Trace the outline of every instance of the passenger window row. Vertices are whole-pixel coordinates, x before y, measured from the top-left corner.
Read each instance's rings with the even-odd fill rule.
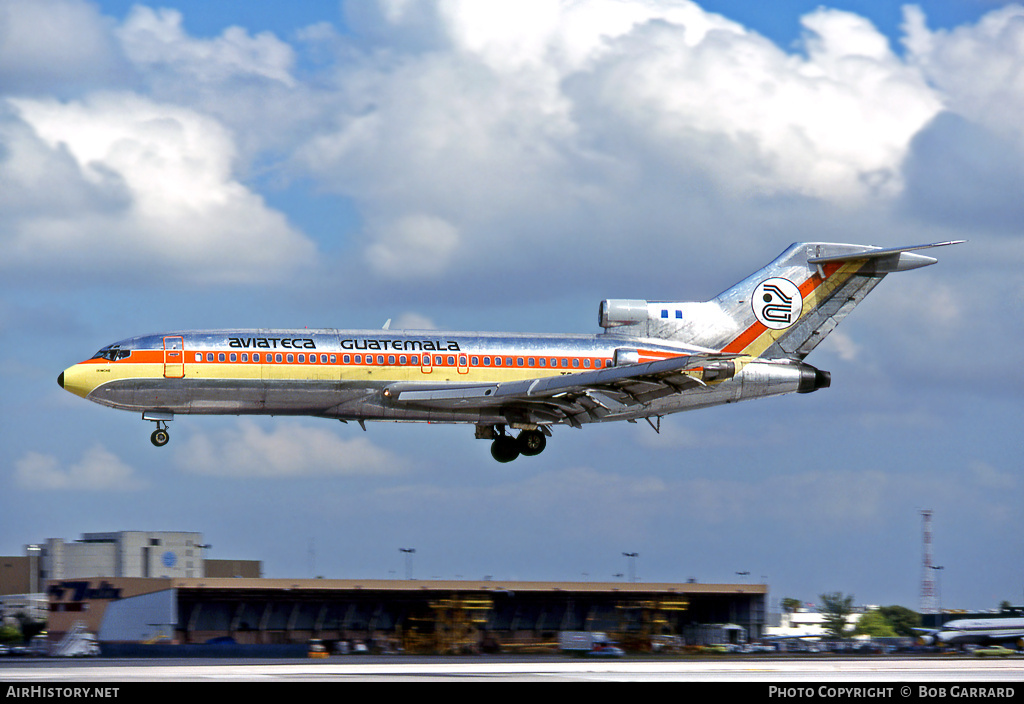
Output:
[[[592,357],[513,357],[468,355],[422,355],[415,355],[331,354],[301,353],[195,352],[195,362],[220,363],[313,364],[337,364],[340,356],[342,365],[403,366],[415,366],[434,367],[490,367],[599,369],[612,366],[612,360]]]
[[[280,363],[301,363],[316,364],[319,358],[319,364],[337,364],[337,354],[308,354],[302,353],[298,354],[292,353],[251,353],[245,352],[241,353],[209,352],[205,353],[197,352],[195,356],[195,362],[205,362]]]

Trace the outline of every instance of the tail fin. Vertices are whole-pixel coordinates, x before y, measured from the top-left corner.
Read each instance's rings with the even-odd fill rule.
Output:
[[[950,242],[886,249],[869,246],[827,243],[796,243],[768,265],[708,302],[603,301],[601,309],[601,325],[607,329],[622,327],[623,334],[675,340],[718,351],[759,357],[803,359],[858,305],[886,274],[935,264],[935,259],[913,251],[959,243]]]

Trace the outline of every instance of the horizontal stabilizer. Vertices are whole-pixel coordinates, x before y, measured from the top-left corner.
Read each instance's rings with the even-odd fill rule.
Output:
[[[904,271],[927,266],[936,262],[934,258],[912,253],[917,250],[933,248],[963,243],[964,239],[929,244],[892,248],[875,248],[866,246],[854,245],[844,246],[850,250],[833,254],[834,246],[829,248],[830,253],[822,256],[813,256],[808,258],[808,263],[815,265],[856,260],[892,258],[892,262],[884,270],[888,272]]]

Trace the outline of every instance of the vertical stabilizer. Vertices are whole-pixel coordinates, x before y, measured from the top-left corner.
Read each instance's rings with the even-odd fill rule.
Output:
[[[604,301],[601,308],[601,326],[620,334],[675,340],[724,352],[771,358],[803,359],[847,316],[888,273],[909,270],[933,264],[937,260],[914,251],[958,243],[944,242],[910,247],[886,249],[871,246],[828,243],[798,243],[791,246],[771,263],[710,301],[690,302]]]

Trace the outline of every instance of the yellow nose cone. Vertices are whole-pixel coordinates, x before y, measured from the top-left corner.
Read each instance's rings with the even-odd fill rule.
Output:
[[[58,384],[67,391],[84,398],[92,391],[95,386],[94,374],[86,371],[80,363],[67,369],[58,376]]]

